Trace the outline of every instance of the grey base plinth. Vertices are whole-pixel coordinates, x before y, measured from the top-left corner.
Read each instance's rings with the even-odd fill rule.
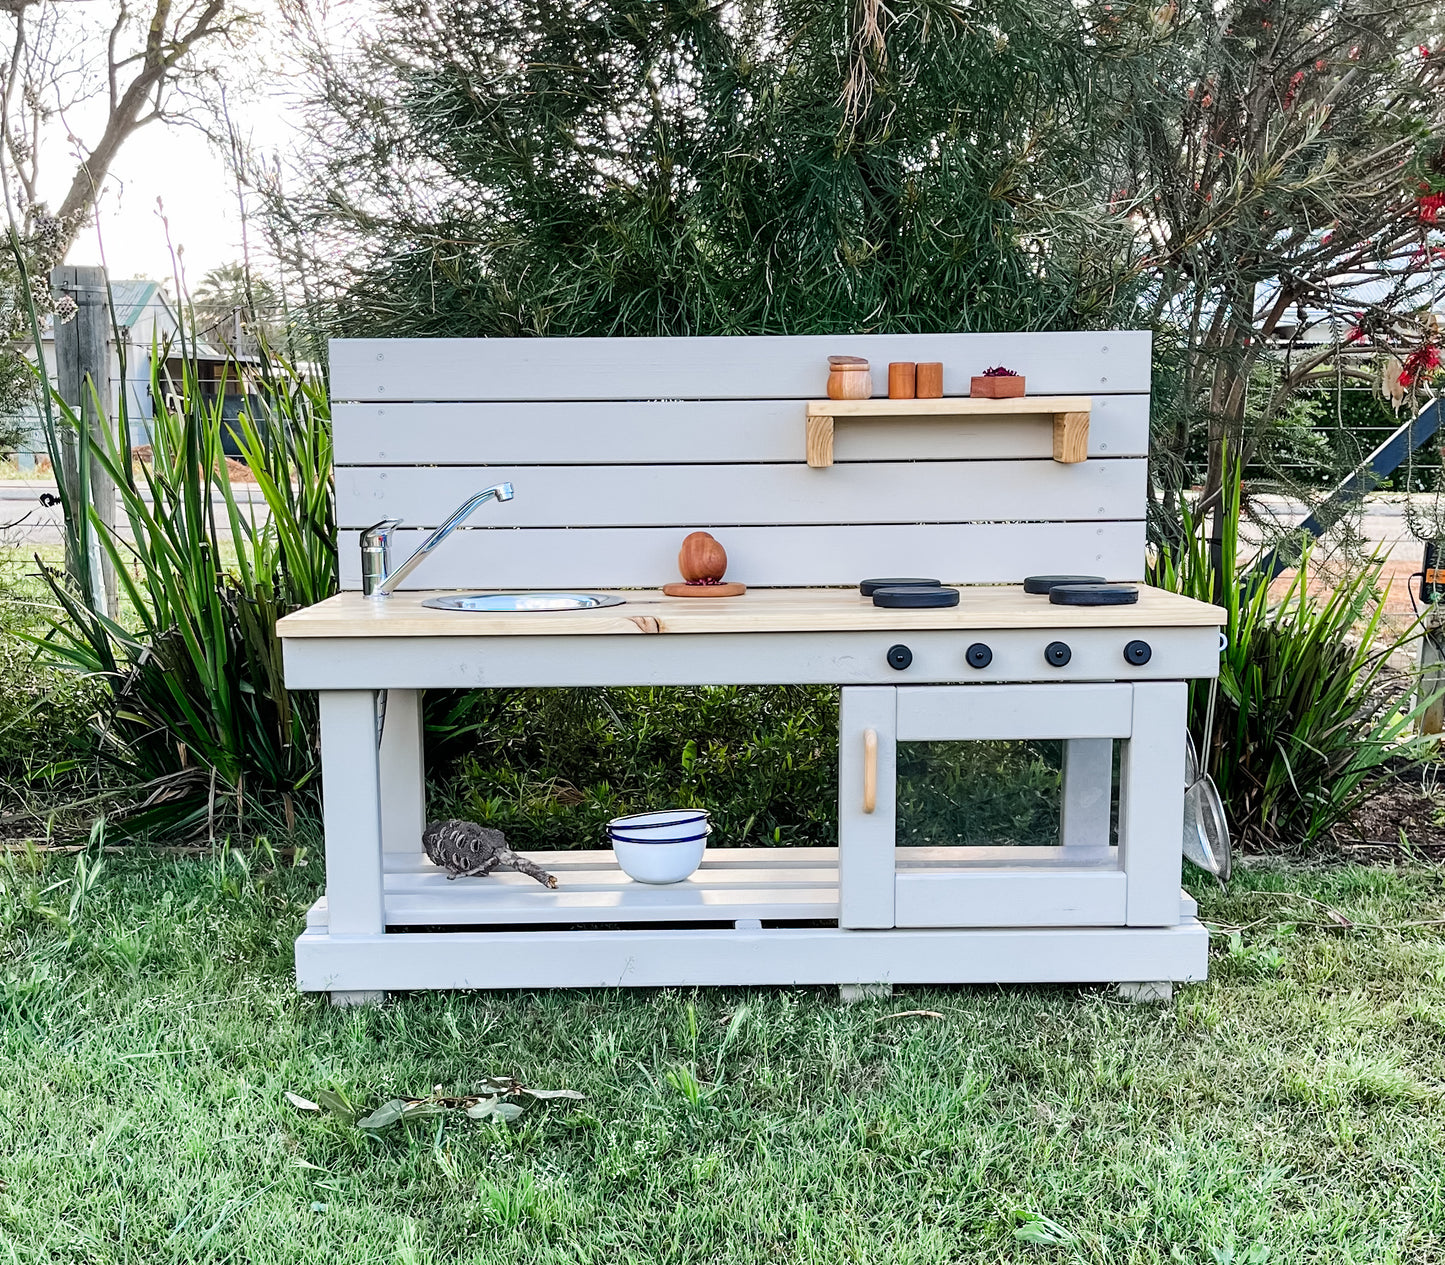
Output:
[[[1117,986],[1118,993],[1122,1000],[1134,1003],[1169,1003],[1173,998],[1173,984],[1169,981],[1120,982]]]
[[[871,983],[867,984],[842,984],[838,985],[840,1001],[845,1004],[851,1004],[873,1000],[887,999],[892,996],[893,989],[891,984],[883,983]]]
[[[374,1006],[383,1003],[387,993],[383,990],[333,990],[329,993],[331,1004],[336,1007]]]

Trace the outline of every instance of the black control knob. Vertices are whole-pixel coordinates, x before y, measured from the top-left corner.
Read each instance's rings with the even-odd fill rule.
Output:
[[[1055,667],[1063,667],[1070,662],[1072,655],[1071,649],[1067,643],[1060,641],[1055,641],[1048,644],[1045,648],[1044,655],[1046,662]]]
[[[986,643],[972,643],[965,652],[966,661],[970,667],[977,669],[986,668],[991,662],[993,657],[991,649]]]
[[[1142,666],[1148,663],[1152,656],[1152,649],[1148,642],[1136,639],[1129,642],[1125,647],[1123,653],[1126,662],[1134,666]]]
[[[886,658],[889,665],[896,670],[903,670],[908,668],[913,660],[913,655],[908,646],[901,644],[894,644],[887,652]]]

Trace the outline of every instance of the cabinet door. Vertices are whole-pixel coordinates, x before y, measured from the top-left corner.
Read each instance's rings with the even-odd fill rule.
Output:
[[[840,924],[847,927],[1084,926],[1169,925],[1177,921],[1183,790],[1184,688],[1181,682],[1026,685],[936,686],[844,689],[840,736]]]
[[[848,928],[886,928],[894,926],[896,782],[895,772],[897,689],[893,687],[847,687],[842,690],[840,711],[839,772],[839,925]]]

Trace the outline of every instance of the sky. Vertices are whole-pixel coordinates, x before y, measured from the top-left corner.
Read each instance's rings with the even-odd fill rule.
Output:
[[[172,276],[172,260],[157,198],[161,200],[172,244],[183,248],[181,259],[188,286],[194,286],[209,269],[242,260],[242,229],[234,182],[222,153],[198,127],[157,121],[131,135],[113,163],[98,204],[97,222],[84,228],[65,260],[72,264],[108,264],[112,278],[147,277],[168,282]],[[251,0],[247,7],[259,20],[245,46],[227,57],[235,78],[227,87],[233,124],[258,154],[283,153],[297,143],[298,110],[282,25],[270,0]],[[57,206],[76,168],[74,148],[61,126],[48,139],[41,193]],[[102,124],[98,105],[71,110],[65,121],[82,142],[93,142]],[[350,18],[366,11],[370,0],[339,0]],[[98,0],[80,0],[88,8]]]
[[[66,258],[70,264],[107,264],[113,278],[144,277],[169,281],[172,267],[166,232],[157,203],[161,198],[172,244],[183,247],[181,257],[188,283],[193,286],[207,270],[242,259],[241,222],[233,182],[224,159],[203,134],[193,128],[153,124],[133,136],[118,155],[99,206],[98,224],[84,230]]]

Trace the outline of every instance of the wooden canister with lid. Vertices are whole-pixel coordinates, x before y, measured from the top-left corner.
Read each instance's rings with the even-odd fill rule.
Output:
[[[869,362],[863,358],[852,356],[829,356],[828,398],[836,400],[857,400],[872,397],[873,387]]]

